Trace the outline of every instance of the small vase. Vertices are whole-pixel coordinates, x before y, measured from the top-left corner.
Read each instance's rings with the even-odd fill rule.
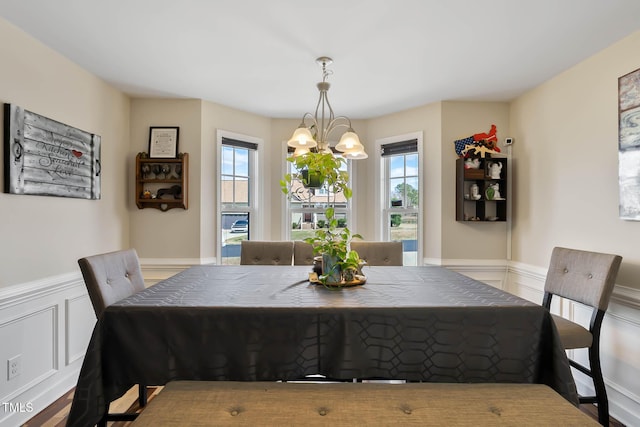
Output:
[[[355,280],[355,276],[357,272],[355,269],[351,268],[348,268],[344,270],[342,274],[345,282],[352,282]]]
[[[341,283],[341,270],[340,266],[338,262],[338,258],[334,256],[330,256],[324,253],[322,257],[322,263],[323,273],[326,277],[326,284],[337,284]]]

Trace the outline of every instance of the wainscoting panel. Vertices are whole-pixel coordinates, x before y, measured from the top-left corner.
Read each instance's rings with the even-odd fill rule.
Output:
[[[95,314],[88,295],[85,290],[83,293],[71,298],[65,299],[65,311],[66,315],[65,324],[66,347],[65,352],[65,361],[67,365],[79,360],[83,359],[94,327],[95,322],[86,321],[88,319],[95,318]]]
[[[505,289],[506,278],[506,264],[504,260],[454,260],[448,259],[442,261],[439,265],[443,266],[449,269],[460,273],[477,280],[488,284],[499,289]]]
[[[0,396],[6,396],[9,400],[14,398],[29,387],[43,378],[53,375],[58,367],[56,346],[57,342],[57,319],[58,305],[50,305],[24,312],[17,317],[0,321],[0,334],[3,344],[0,353],[0,360],[4,369],[4,374],[0,383]],[[16,376],[10,377],[7,360],[19,358],[19,372]]]
[[[0,427],[13,427],[23,423],[75,386],[91,331],[96,320],[87,295],[84,283],[79,273],[53,277],[0,290],[0,376]],[[17,356],[20,358],[18,375],[10,379],[8,373],[8,360]]]

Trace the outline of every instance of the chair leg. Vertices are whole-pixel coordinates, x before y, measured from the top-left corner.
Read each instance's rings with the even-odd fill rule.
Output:
[[[144,384],[139,384],[139,396],[138,398],[139,406],[142,407],[146,406],[147,402],[148,395],[147,388]]]
[[[599,346],[591,346],[589,350],[590,368],[595,390],[596,399],[598,407],[598,415],[599,423],[604,426],[609,426],[609,413],[607,393],[601,368],[599,353]]]

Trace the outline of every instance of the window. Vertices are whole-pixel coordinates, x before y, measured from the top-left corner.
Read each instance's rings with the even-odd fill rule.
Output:
[[[350,203],[341,192],[334,192],[332,188],[327,188],[325,185],[319,188],[306,188],[300,179],[293,179],[291,187],[291,193],[287,201],[287,238],[291,240],[303,240],[314,235],[314,229],[326,227],[327,223],[324,213],[326,207],[333,206],[335,210],[335,217],[338,222],[338,227],[345,227],[350,220],[349,209]],[[287,173],[298,173],[293,164],[287,161]],[[342,164],[341,170],[350,171],[350,159]]]
[[[240,258],[240,241],[250,239],[256,234],[257,202],[256,178],[257,174],[256,160],[259,143],[250,141],[251,138],[220,131],[218,136],[219,144],[219,193],[220,231],[219,260],[220,264],[239,264]]]
[[[382,218],[382,240],[389,241],[401,241],[403,245],[403,265],[419,265],[421,219],[420,208],[421,204],[420,189],[420,166],[418,146],[418,138],[411,139],[385,143],[381,144],[381,153],[383,177]]]

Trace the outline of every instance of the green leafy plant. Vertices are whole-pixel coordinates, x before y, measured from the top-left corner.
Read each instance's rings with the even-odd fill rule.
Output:
[[[346,220],[335,218],[335,207],[327,206],[324,211],[325,220],[319,220],[313,236],[303,240],[313,246],[315,254],[332,257],[337,261],[335,266],[330,271],[326,271],[319,277],[320,281],[326,285],[333,284],[328,279],[334,275],[336,267],[341,270],[349,269],[353,266],[358,268],[361,261],[356,251],[349,251],[351,239],[356,238],[363,238],[358,234],[352,234],[346,224]],[[324,183],[334,194],[334,202],[335,204],[335,193],[342,192],[346,200],[352,198],[352,190],[349,186],[349,175],[347,171],[340,169],[346,160],[341,157],[335,157],[330,153],[316,153],[312,152],[301,156],[287,158],[295,167],[298,171],[306,170],[315,172],[324,177]],[[282,193],[291,196],[291,184],[296,179],[303,181],[304,177],[299,173],[287,174],[280,182]]]
[[[350,242],[354,238],[363,238],[358,234],[352,234],[348,227],[338,228],[338,221],[335,217],[335,210],[332,206],[325,209],[325,214],[327,221],[327,228],[317,228],[313,236],[303,240],[312,245],[316,254],[326,254],[330,256],[335,257],[340,261],[346,260]]]
[[[331,188],[334,192],[342,192],[347,199],[352,196],[352,189],[348,186],[349,180],[349,175],[347,171],[341,170],[341,166],[346,160],[341,157],[335,157],[330,153],[310,153],[296,157],[290,156],[286,159],[294,165],[298,172],[291,174],[286,174],[280,182],[281,189],[283,193],[289,195],[292,182],[298,178],[304,185],[308,185],[310,180],[304,177],[302,171],[308,171],[309,175],[314,174],[324,178],[323,182]]]

